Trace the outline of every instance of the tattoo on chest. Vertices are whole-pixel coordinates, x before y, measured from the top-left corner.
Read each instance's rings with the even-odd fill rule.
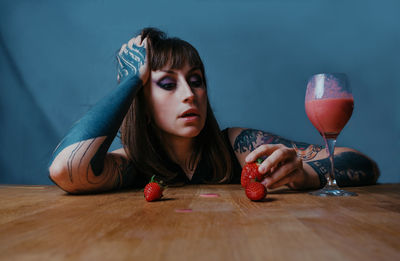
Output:
[[[290,148],[295,148],[297,153],[298,157],[305,161],[313,159],[323,147],[302,142],[294,142],[273,134],[253,129],[246,129],[239,134],[235,140],[234,145],[234,151],[236,152],[243,153],[247,151],[252,151],[259,146],[263,144],[282,144]]]

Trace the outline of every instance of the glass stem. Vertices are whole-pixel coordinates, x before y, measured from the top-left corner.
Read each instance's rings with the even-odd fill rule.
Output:
[[[336,140],[335,138],[326,138],[325,136],[326,149],[328,153],[330,161],[330,169],[325,175],[325,176],[327,180],[327,185],[325,186],[332,187],[337,187],[336,181],[335,178],[334,159],[334,152],[335,148]]]

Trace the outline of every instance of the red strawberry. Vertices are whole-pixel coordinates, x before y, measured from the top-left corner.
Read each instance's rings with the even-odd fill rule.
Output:
[[[154,175],[151,179],[151,181],[145,186],[144,191],[144,196],[146,200],[147,201],[149,202],[154,201],[159,199],[163,196],[162,193],[164,188],[157,182],[154,180],[155,176]]]
[[[246,187],[245,191],[246,195],[250,200],[255,201],[259,201],[265,198],[267,194],[267,191],[264,185],[258,182],[250,182]]]
[[[261,164],[263,160],[259,158],[256,162],[247,163],[243,168],[241,174],[241,184],[243,188],[246,188],[247,184],[252,180],[258,181],[262,181],[263,180],[265,175],[260,173],[259,174],[258,168],[260,164]]]

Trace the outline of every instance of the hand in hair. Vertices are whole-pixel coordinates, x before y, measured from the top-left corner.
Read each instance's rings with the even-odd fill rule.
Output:
[[[118,77],[117,75],[118,83],[128,77],[137,77],[141,79],[144,85],[147,81],[149,75],[147,53],[147,38],[142,39],[141,35],[134,37],[127,42],[122,45],[117,55],[118,65]]]
[[[109,148],[117,133],[126,114],[129,109],[136,94],[137,89],[144,84],[149,75],[146,57],[147,37],[142,41],[142,36],[136,36],[123,45],[117,56],[118,64],[118,87],[97,103],[74,125],[56,148],[50,161],[49,168],[49,176],[51,180],[65,190],[71,193],[83,193],[107,190],[124,186],[129,178],[125,172],[128,162],[125,158],[118,154],[108,153]]]

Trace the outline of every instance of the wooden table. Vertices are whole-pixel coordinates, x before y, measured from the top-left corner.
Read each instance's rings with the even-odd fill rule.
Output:
[[[359,197],[331,198],[321,198],[283,188],[271,191],[264,202],[250,202],[239,185],[206,185],[169,188],[164,192],[165,200],[149,203],[144,200],[142,192],[129,190],[105,194],[76,196],[67,194],[55,186],[0,186],[0,260],[209,260],[400,260],[400,184],[387,184],[347,189],[358,193]],[[202,197],[202,193],[218,193],[219,197]],[[192,209],[191,213],[181,209]]]

